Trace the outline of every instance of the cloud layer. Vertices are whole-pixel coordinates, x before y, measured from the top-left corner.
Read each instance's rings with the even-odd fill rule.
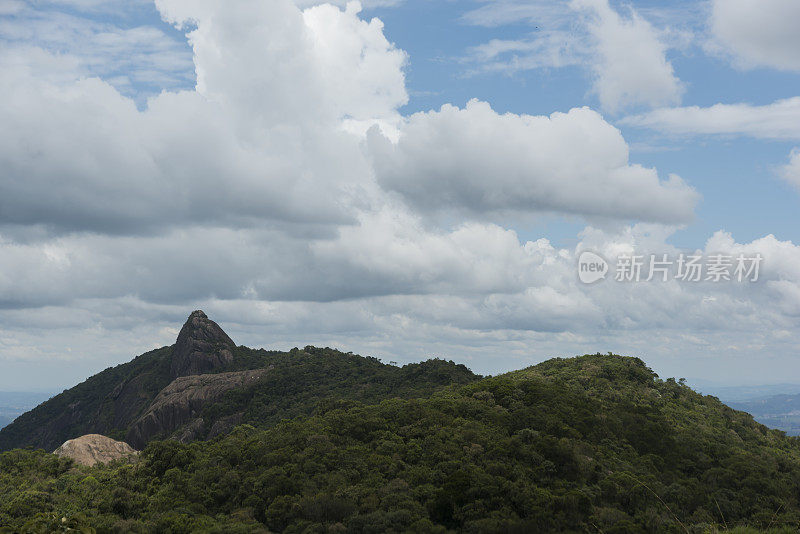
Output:
[[[576,273],[576,256],[586,248],[610,257],[618,252],[672,253],[669,236],[692,219],[699,194],[681,179],[632,162],[623,134],[593,109],[578,108],[545,116],[499,113],[480,100],[404,116],[408,56],[387,39],[380,19],[365,20],[358,4],[300,7],[288,0],[265,1],[157,0],[160,16],[188,34],[197,87],[165,90],[139,103],[97,69],[88,69],[81,51],[58,53],[36,41],[15,40],[0,49],[0,345],[3,362],[89,360],[103,367],[157,344],[171,343],[188,310],[201,307],[225,325],[238,342],[281,347],[318,342],[407,361],[437,354],[468,361],[481,372],[521,366],[555,351],[648,350],[667,357],[671,350],[706,350],[709,339],[764,352],[796,341],[799,247],[771,236],[741,244],[723,232],[710,238],[708,252],[761,252],[768,259],[760,286],[664,283],[580,285]],[[618,54],[642,40],[642,53],[656,62],[647,76],[667,83],[665,93],[626,78],[630,72],[609,74],[623,85],[600,89],[610,109],[675,101],[679,87],[651,26],[635,15],[621,17],[604,2],[585,4],[598,41],[621,35],[623,41],[601,45],[602,65],[612,68]],[[515,227],[554,212],[588,224],[574,247],[557,247],[540,235],[525,237]]]
[[[776,101],[770,104],[760,106],[748,104],[717,104],[707,107],[693,106],[657,109],[650,112],[622,118],[620,124],[654,129],[673,134],[690,135],[706,135],[710,134],[731,135],[743,135],[766,139],[785,140],[793,140],[800,139],[800,97],[793,97]]]

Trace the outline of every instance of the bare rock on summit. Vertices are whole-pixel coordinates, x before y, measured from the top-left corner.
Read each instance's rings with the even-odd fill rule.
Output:
[[[51,451],[70,438],[86,434],[116,435],[130,430],[132,426],[149,408],[159,393],[178,377],[232,371],[239,348],[223,330],[202,311],[198,310],[191,313],[182,328],[174,345],[151,350],[126,363],[108,368],[78,385],[55,396],[32,410],[21,415],[12,423],[0,429],[0,451],[29,446]],[[134,448],[139,446],[128,441]]]
[[[88,434],[77,438],[68,440],[54,451],[56,455],[73,459],[79,465],[92,466],[98,463],[106,463],[115,460],[133,457],[139,453],[125,442],[117,441],[99,434]]]
[[[211,372],[224,366],[233,360],[233,351],[236,345],[217,323],[209,319],[203,311],[197,310],[191,314],[179,333],[172,355],[170,370],[173,378],[190,375],[196,375]]]

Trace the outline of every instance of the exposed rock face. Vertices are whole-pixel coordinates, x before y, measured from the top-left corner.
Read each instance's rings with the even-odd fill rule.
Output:
[[[210,320],[204,312],[197,310],[191,314],[179,333],[173,353],[171,363],[171,372],[173,377],[202,374],[213,371],[233,361],[233,351],[235,344],[230,338],[214,321]]]
[[[94,430],[100,432],[105,432],[111,429],[126,427],[141,414],[153,399],[158,390],[154,391],[151,383],[156,381],[153,375],[140,375],[131,377],[120,382],[108,396],[100,407],[100,411],[109,410],[113,417],[106,427],[99,427]],[[171,377],[163,377],[162,386],[168,384]],[[101,414],[99,413],[95,416],[95,420],[99,419]]]
[[[126,443],[114,440],[99,434],[89,434],[67,441],[54,451],[56,455],[73,459],[77,463],[82,465],[91,466],[97,463],[106,463],[111,461],[135,456],[139,453]]]
[[[169,437],[175,432],[174,437],[183,441],[190,441],[197,438],[204,430],[204,424],[200,414],[204,405],[219,398],[227,391],[252,385],[267,373],[270,369],[259,369],[245,371],[200,375],[185,376],[177,378],[159,393],[145,414],[134,423],[127,435],[127,441],[137,447],[143,447],[153,437]],[[185,425],[191,421],[191,425],[181,429]]]
[[[169,437],[172,439],[184,443],[188,443],[196,440],[200,437],[205,434],[205,430],[206,426],[203,417],[199,417],[180,428]]]
[[[128,432],[136,421],[146,414],[159,393],[178,377],[223,371],[234,360],[237,347],[228,335],[200,310],[193,312],[183,326],[174,345],[153,350],[139,356],[130,362],[109,368],[19,416],[15,421],[0,430],[0,451],[28,446],[52,451],[71,437],[87,434],[108,434],[121,431]],[[208,429],[201,428],[198,435],[205,435]]]

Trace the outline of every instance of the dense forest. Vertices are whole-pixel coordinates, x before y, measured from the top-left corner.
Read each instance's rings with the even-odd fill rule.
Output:
[[[167,440],[150,442],[137,460],[83,468],[41,450],[17,449],[0,454],[0,523],[9,532],[77,531],[82,532],[578,532],[797,532],[800,521],[800,442],[756,423],[748,414],[731,409],[712,397],[699,395],[678,380],[660,380],[640,359],[598,354],[566,359],[556,359],[516,372],[478,379],[467,374],[453,384],[452,366],[440,361],[394,369],[397,377],[421,376],[428,385],[442,368],[441,386],[414,391],[406,380],[389,381],[359,397],[343,394],[347,381],[363,390],[354,373],[338,373],[339,390],[316,389],[318,395],[302,394],[302,373],[288,376],[277,389],[290,409],[292,392],[300,394],[302,410],[275,408],[275,400],[254,389],[245,395],[255,415],[226,435],[189,443]],[[362,357],[319,349],[330,374]],[[234,391],[213,409],[223,411],[244,401]],[[392,395],[396,384],[404,394]]]

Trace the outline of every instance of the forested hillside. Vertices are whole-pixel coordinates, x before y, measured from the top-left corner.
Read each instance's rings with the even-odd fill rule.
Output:
[[[403,397],[430,393],[443,385],[468,382],[478,378],[465,367],[441,360],[433,360],[401,367],[384,364],[374,358],[367,358],[330,349],[310,347],[285,352],[269,351],[237,347],[234,361],[219,371],[228,371],[269,368],[265,377],[250,387],[232,389],[221,397],[203,405],[204,430],[192,439],[203,439],[217,421],[234,415],[239,423],[267,425],[302,414],[310,414],[319,402],[337,402],[351,399],[374,403],[388,396]],[[158,371],[169,369],[170,346],[141,356],[132,362],[104,371],[21,416],[11,425],[0,431],[0,451],[23,446],[32,446],[50,451],[66,440],[88,433],[100,433],[124,440],[129,428],[170,380]],[[121,419],[110,397],[115,386],[124,382],[127,375],[137,379],[137,399],[126,405],[128,414]]]
[[[364,357],[327,348],[307,347],[284,352],[236,346],[222,330],[200,310],[190,315],[175,344],[146,353],[129,362],[103,371],[24,414],[0,431],[0,450],[29,446],[51,451],[67,440],[91,433],[103,434],[142,447],[151,440],[169,438],[191,441],[221,434],[242,423],[267,426],[298,415],[310,415],[318,403],[354,400],[375,403],[384,398],[426,395],[445,385],[466,383],[479,378],[464,366],[441,360],[435,360],[399,367],[382,363],[376,358]],[[255,375],[246,371],[263,370]],[[153,410],[156,400],[160,410]]]
[[[144,408],[170,380],[167,373],[169,366],[170,347],[164,347],[141,355],[132,361],[103,371],[72,388],[65,391],[17,418],[13,423],[0,430],[0,450],[29,446],[40,448],[50,451],[68,439],[89,433],[114,433],[114,421],[121,419],[121,414],[114,410],[114,392],[122,385],[128,385],[127,389],[130,393],[123,396],[119,404],[129,413],[136,414]]]
[[[121,532],[605,532],[711,532],[746,528],[795,533],[800,525],[800,447],[797,440],[758,424],[749,415],[734,410],[675,381],[658,379],[639,359],[600,354],[548,361],[527,369],[399,398],[386,394],[383,399],[338,398],[336,392],[317,402],[311,413],[280,421],[277,412],[215,439],[184,444],[173,440],[151,442],[136,462],[82,469],[44,452],[17,450],[0,454],[0,522],[13,530],[47,530],[69,526]],[[274,400],[253,394],[245,401],[252,406],[274,406]],[[347,358],[328,357],[330,371]],[[243,402],[242,394],[230,395],[225,402]],[[304,389],[286,383],[283,394]]]

